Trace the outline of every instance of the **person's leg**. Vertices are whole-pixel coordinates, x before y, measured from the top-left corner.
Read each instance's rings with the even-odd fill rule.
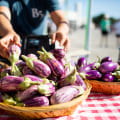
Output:
[[[120,37],[117,33],[116,38],[116,46],[119,47],[120,45],[120,39],[119,41]]]
[[[108,47],[108,33],[105,37],[105,47]]]
[[[120,47],[120,34],[118,38],[117,37],[118,41],[117,39],[118,43],[118,47]]]
[[[101,46],[99,47],[102,47],[104,43],[104,31],[101,31],[101,36],[99,45]]]

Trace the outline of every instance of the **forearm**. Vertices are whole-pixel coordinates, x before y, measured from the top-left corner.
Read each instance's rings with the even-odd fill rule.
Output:
[[[61,20],[63,21],[60,21],[57,27],[57,32],[62,32],[66,34],[67,35],[69,31],[69,25],[67,21],[65,23],[65,20]]]
[[[65,32],[63,33],[68,34],[69,30],[69,27],[68,22],[65,17],[64,12],[60,10],[58,10],[51,13],[52,20],[53,20],[57,27],[57,31],[60,32]]]
[[[3,36],[10,32],[14,32],[14,31],[9,19],[8,19],[2,14],[0,14],[0,36]]]

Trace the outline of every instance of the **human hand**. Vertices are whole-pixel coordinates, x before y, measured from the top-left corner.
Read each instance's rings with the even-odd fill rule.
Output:
[[[5,58],[9,59],[9,54],[8,53],[9,47],[10,45],[15,44],[19,46],[20,47],[21,47],[20,40],[20,39],[19,35],[14,32],[11,32],[7,34],[1,39],[0,40],[0,55]]]
[[[70,42],[67,35],[62,32],[56,32],[51,35],[52,41],[52,43],[55,43],[56,39],[60,44],[60,46],[64,46],[64,50],[67,51],[69,50],[70,46]]]

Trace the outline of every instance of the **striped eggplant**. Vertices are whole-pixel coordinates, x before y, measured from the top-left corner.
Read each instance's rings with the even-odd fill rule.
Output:
[[[23,75],[35,75],[34,71],[33,71],[27,66],[25,66],[22,70]]]
[[[11,63],[12,67],[11,72],[11,74],[17,76],[21,76],[22,74],[19,69],[16,65],[16,63],[19,59],[20,53],[21,55],[21,50],[19,46],[15,45],[11,45],[9,48],[9,59]]]
[[[44,84],[40,84],[38,87],[38,92],[43,95],[47,96],[51,96],[55,91],[55,85],[52,83],[48,83]]]
[[[22,70],[26,65],[26,63],[22,60],[18,60],[16,63],[17,68],[18,67],[21,72]]]
[[[84,90],[86,90],[86,85],[84,81],[77,72],[76,77],[76,79],[74,85],[78,85],[82,87],[83,87]]]
[[[10,75],[12,76],[6,76],[1,79],[0,84],[0,88],[2,92],[12,92],[20,90],[23,90],[31,86],[32,85],[36,85],[41,83],[37,81],[32,81],[31,79],[23,77],[14,76]]]
[[[31,53],[26,56],[28,57],[32,57],[30,58],[38,59],[36,55]]]
[[[74,84],[76,80],[76,76],[77,70],[75,69],[70,73],[72,74],[70,74],[66,77],[58,81],[59,86],[62,87],[68,85],[73,85]]]
[[[16,63],[19,59],[20,53],[21,55],[21,50],[19,46],[17,45],[11,45],[9,48],[9,59],[11,63],[11,64]]]
[[[95,70],[91,70],[85,73],[79,73],[79,75],[80,75],[82,79],[95,80],[97,80],[101,78],[102,76],[102,75],[99,71]]]
[[[50,98],[51,105],[52,104],[56,104],[63,103],[67,102],[71,100],[79,95],[83,94],[84,93],[84,89],[80,86],[72,85],[68,86],[65,86],[57,90],[56,91]]]
[[[66,78],[68,76],[74,71],[75,67],[75,65],[70,62],[68,63],[66,63],[65,66],[65,71],[63,75],[62,74],[62,78]]]
[[[24,55],[22,55],[22,57],[26,62],[27,66],[32,70],[38,75],[42,77],[48,77],[51,73],[51,71],[48,65],[43,62],[39,60],[33,59]]]
[[[42,46],[42,49],[44,53],[44,58],[46,58],[45,61],[46,63],[50,68],[53,74],[57,76],[62,76],[64,73],[64,68],[58,60],[49,52],[47,52]],[[38,53],[39,53],[39,52],[38,51]]]
[[[104,74],[107,73],[114,72],[118,67],[117,63],[111,62],[104,62],[100,65],[99,70],[100,72]]]
[[[38,85],[32,85],[32,86],[23,91],[18,92],[16,95],[16,100],[19,101],[23,101],[31,98],[37,94],[38,92]]]
[[[57,48],[59,49],[54,49],[51,51],[50,51],[56,59],[60,59],[64,58],[65,54],[65,53],[64,49],[61,49]]]
[[[65,62],[66,63],[64,59],[57,59],[61,64],[61,65],[65,66]]]
[[[68,85],[76,85],[81,86],[85,89],[83,90],[86,90],[86,85],[83,80],[79,75],[79,74],[75,68],[72,73],[70,75],[63,79],[58,81],[59,86],[62,87]]]
[[[25,75],[24,77],[31,79],[33,81],[37,81],[41,83],[39,84],[43,83],[41,84],[51,83],[52,81],[47,78],[40,78],[39,76],[33,75]]]
[[[49,104],[49,99],[45,96],[38,96],[31,98],[24,101],[23,103],[24,103],[26,107],[32,107],[35,106],[33,107],[37,106],[35,107],[42,106],[48,106]]]
[[[36,81],[43,82],[43,80],[39,77],[35,75],[25,75],[23,76],[32,80],[32,81]]]

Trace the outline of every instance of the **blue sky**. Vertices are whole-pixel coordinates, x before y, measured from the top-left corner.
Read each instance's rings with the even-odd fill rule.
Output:
[[[102,13],[104,13],[110,17],[120,18],[120,0],[92,0],[92,10],[91,14],[92,12],[92,17],[98,15]],[[82,16],[83,16],[85,17],[87,13],[87,8],[88,0],[68,0],[68,4],[67,8],[70,10],[74,10],[75,8],[76,1],[77,2],[81,2],[82,4]]]

